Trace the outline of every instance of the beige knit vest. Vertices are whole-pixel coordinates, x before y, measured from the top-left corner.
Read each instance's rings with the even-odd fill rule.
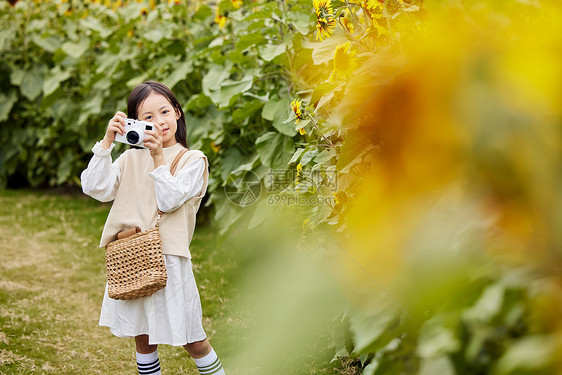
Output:
[[[128,149],[116,161],[122,171],[122,175],[115,198],[104,227],[99,247],[105,246],[118,232],[132,227],[139,226],[144,231],[154,226],[157,218],[157,208],[154,179],[148,174],[154,170],[153,160],[148,149]],[[191,258],[189,248],[195,228],[196,215],[208,185],[208,161],[205,155],[199,150],[189,150],[180,159],[177,169],[176,174],[187,164],[201,158],[205,160],[204,182],[202,190],[173,212],[165,213],[160,222],[160,231],[163,253]],[[184,147],[179,144],[163,149],[164,159],[169,167],[177,153]]]

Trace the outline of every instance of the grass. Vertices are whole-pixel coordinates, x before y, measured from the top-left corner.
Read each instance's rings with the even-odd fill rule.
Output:
[[[0,323],[0,374],[112,374],[135,373],[134,340],[114,337],[108,328],[97,326],[105,282],[105,265],[103,248],[98,248],[99,239],[110,205],[97,202],[89,198],[58,195],[41,192],[7,190],[0,192]],[[243,327],[242,320],[233,318],[228,311],[226,280],[225,275],[235,268],[235,264],[222,247],[217,246],[214,235],[216,231],[209,225],[197,226],[191,246],[195,275],[202,299],[204,326],[211,343],[225,364],[232,353],[231,334],[233,326]],[[183,348],[161,345],[159,353],[164,371],[170,374],[197,374],[196,367]]]
[[[18,190],[0,190],[0,337],[0,374],[136,374],[134,340],[114,337],[107,327],[99,327],[98,321],[106,278],[105,271],[104,249],[98,247],[100,237],[110,206],[81,195],[63,195],[40,191]],[[251,290],[239,290],[237,281],[252,272],[252,264],[258,259],[234,244],[238,238],[253,242],[250,232],[232,235],[229,241],[219,246],[215,228],[210,224],[198,223],[190,248],[192,254],[194,272],[202,300],[204,328],[229,375],[249,375],[248,369],[234,369],[236,360],[250,358],[255,355],[246,351],[244,340],[249,336],[252,319],[240,304],[240,294],[259,293],[263,286],[257,285]],[[160,345],[159,354],[164,374],[198,374],[195,365],[183,348]],[[333,353],[320,347],[322,358],[317,357],[298,367],[298,374],[352,374],[352,367],[329,362]],[[297,375],[294,370],[274,370],[275,375]],[[272,373],[263,369],[258,369],[251,374],[265,374]],[[263,251],[268,248],[258,244]]]

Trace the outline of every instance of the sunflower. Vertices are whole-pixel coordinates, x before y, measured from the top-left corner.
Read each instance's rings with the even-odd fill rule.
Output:
[[[331,0],[313,0],[313,3],[315,10],[317,18],[317,22],[316,26],[317,30],[316,40],[320,39],[321,40],[330,36],[331,36],[336,25],[336,19],[334,18],[333,9],[331,4]]]
[[[243,4],[243,0],[231,0],[232,4],[235,9],[239,9]]]
[[[305,135],[306,133],[305,129],[303,128],[305,127],[298,129],[299,134],[301,135]]]
[[[218,24],[219,26],[219,28],[224,28],[225,25],[228,18],[220,14],[220,11],[218,7],[216,7],[215,10],[215,17],[214,22]]]
[[[344,43],[337,46],[335,52],[334,51],[333,69],[332,73],[330,77],[330,82],[333,82],[337,76],[344,79],[349,78],[358,65],[357,62],[357,52],[351,49],[351,45],[349,41]]]
[[[300,178],[303,167],[301,163],[300,162],[297,166],[297,172],[295,181],[295,185],[299,184],[300,182]]]
[[[305,115],[303,110],[301,107],[302,102],[301,101],[300,99],[294,99],[290,104],[290,106],[294,113],[297,119],[294,124],[298,123],[301,119],[303,119]]]

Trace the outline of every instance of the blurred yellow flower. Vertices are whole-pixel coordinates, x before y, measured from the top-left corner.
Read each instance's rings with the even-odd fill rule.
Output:
[[[216,145],[213,140],[213,142],[211,142],[211,147],[214,152],[217,153],[220,151],[221,147],[221,145]]]
[[[232,2],[233,7],[237,9],[239,9],[243,4],[243,0],[231,0]]]
[[[304,115],[301,106],[301,100],[297,98],[298,99],[294,99],[290,104],[291,109],[292,109],[297,119],[295,122],[295,124],[299,122],[300,120],[304,118]]]
[[[151,10],[155,9],[156,7],[156,1],[154,0],[149,0],[149,5]]]
[[[349,9],[344,9],[343,14],[342,18],[341,16],[341,21],[343,25],[348,31],[351,34],[353,34],[355,30],[355,25],[351,18],[350,12]]]
[[[333,69],[332,73],[330,77],[330,82],[335,81],[336,77],[339,77],[345,79],[349,78],[358,65],[357,62],[357,52],[353,49],[351,49],[351,45],[349,41],[344,43],[337,46],[334,54],[333,65]]]
[[[335,199],[335,203],[336,205],[341,204],[345,204],[347,201],[347,194],[343,191],[336,191],[338,192],[334,192],[332,195]]]
[[[219,26],[219,28],[224,28],[225,25],[228,18],[220,14],[220,11],[218,7],[216,7],[215,10],[215,17],[214,22],[218,24]]]
[[[305,135],[306,133],[305,129],[303,128],[305,127],[298,129],[299,134],[301,135]]]
[[[299,163],[296,168],[297,169],[297,173],[295,181],[295,185],[299,184],[300,180],[299,178],[301,175],[301,174],[303,167],[301,163]]]

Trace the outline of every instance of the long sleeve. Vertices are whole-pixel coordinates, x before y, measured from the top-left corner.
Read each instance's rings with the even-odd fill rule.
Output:
[[[111,161],[111,151],[116,144],[112,144],[108,150],[101,149],[99,141],[92,147],[93,155],[87,167],[81,174],[81,179],[82,189],[84,193],[102,202],[107,202],[114,199],[121,177],[121,170],[117,163]]]
[[[160,166],[150,173],[150,176],[154,178],[155,184],[155,192],[157,204],[160,210],[164,212],[172,212],[181,206],[189,199],[197,195],[200,196],[206,193],[201,191],[203,187],[206,162],[201,158],[197,160],[189,163],[176,173],[176,176],[172,176],[167,165]]]

